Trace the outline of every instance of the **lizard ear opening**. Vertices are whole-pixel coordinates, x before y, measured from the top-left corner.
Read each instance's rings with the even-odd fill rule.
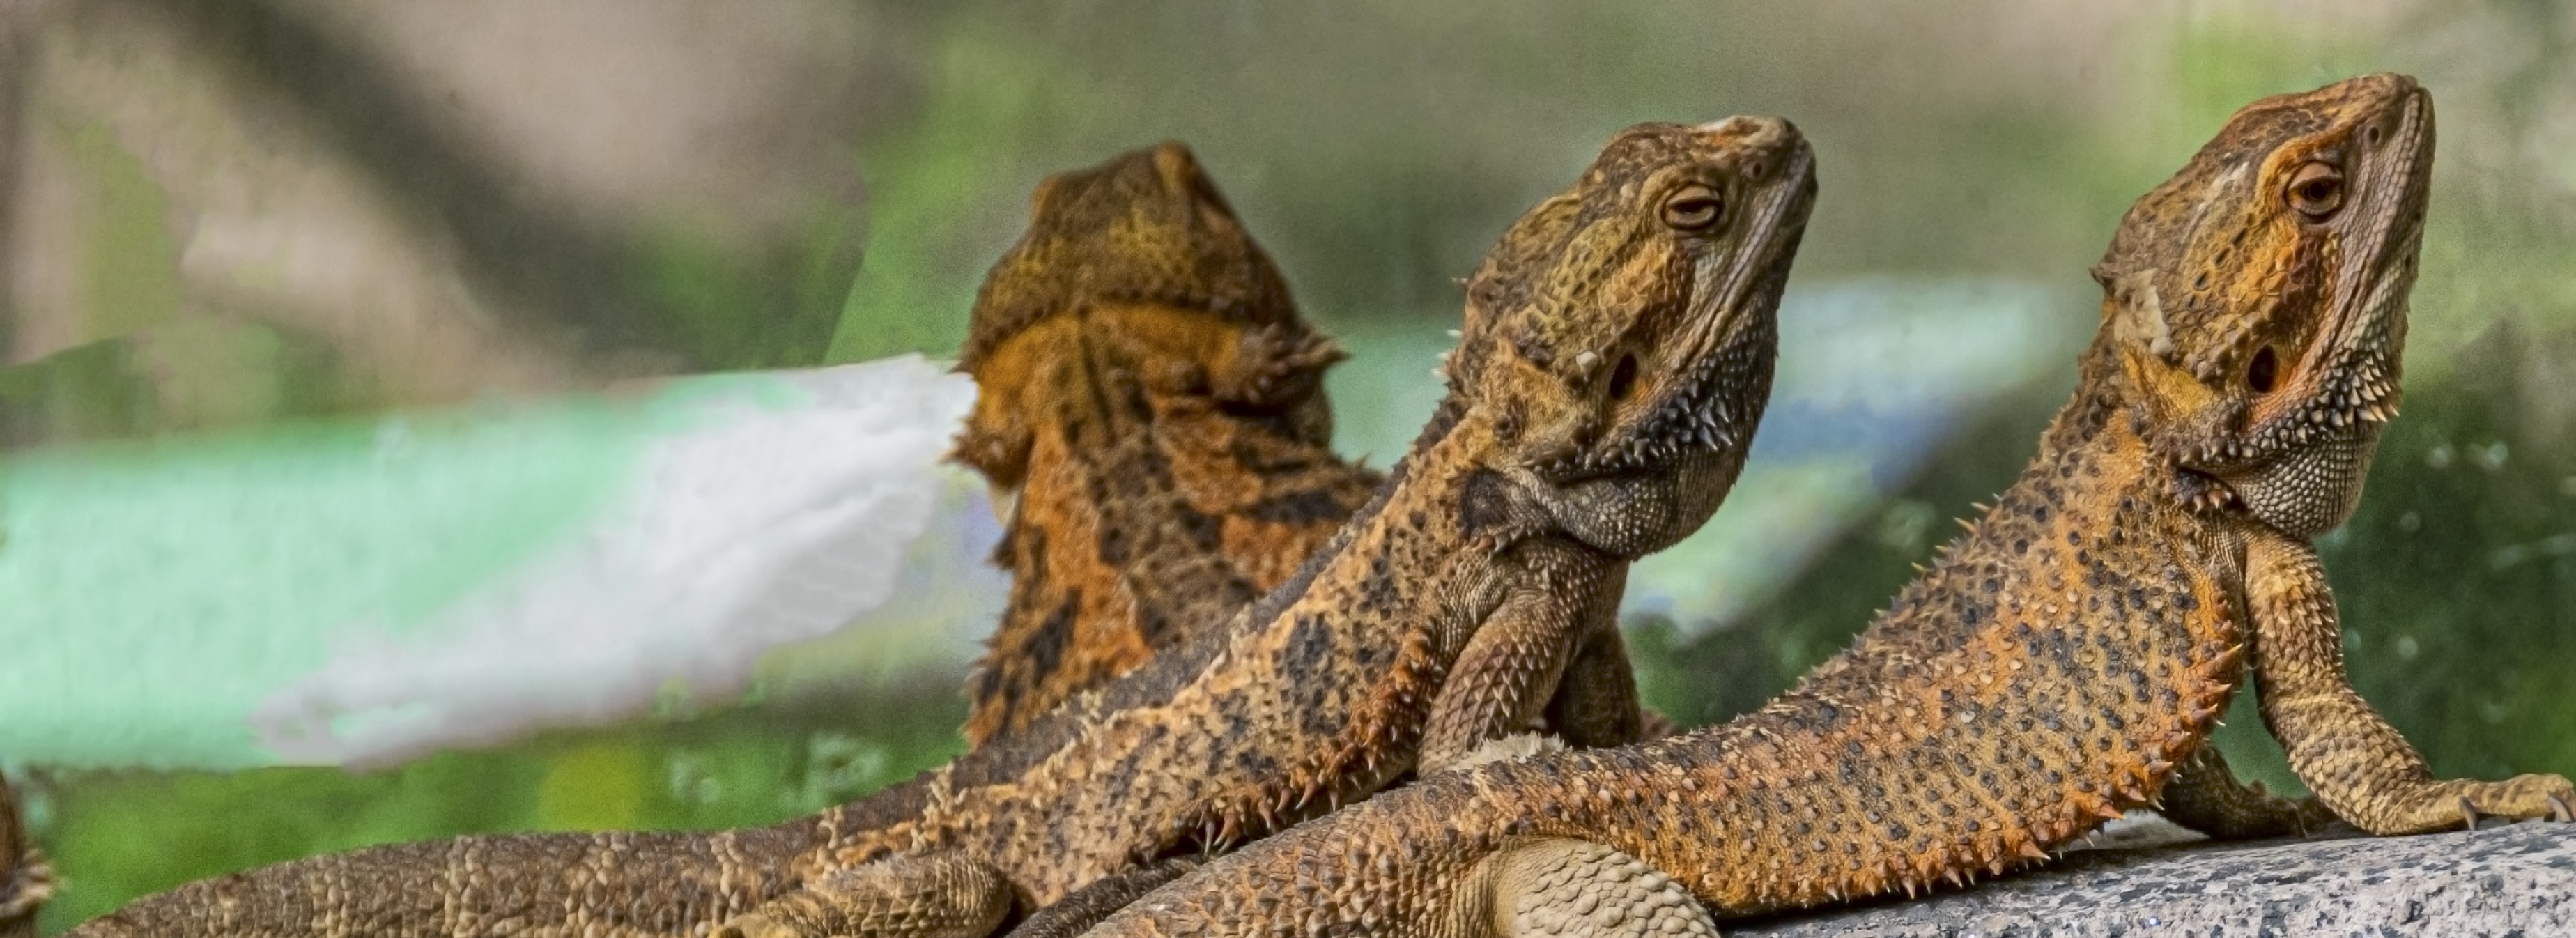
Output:
[[[1635,386],[1640,367],[1636,356],[1633,352],[1624,353],[1611,372],[1607,386],[1607,392],[1611,400],[1617,401],[1626,399]]]
[[[2276,386],[2278,365],[2276,353],[2270,345],[2264,345],[2253,357],[2249,364],[2246,376],[2248,386],[2258,394],[2271,392]]]

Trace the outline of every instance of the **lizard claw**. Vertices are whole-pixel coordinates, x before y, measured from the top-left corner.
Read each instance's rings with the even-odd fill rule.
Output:
[[[2465,821],[2465,831],[2476,831],[2480,814],[2468,798],[2464,796],[2457,798],[2457,806]]]
[[[19,859],[15,871],[0,870],[0,923],[31,915],[55,895],[56,883],[51,868],[41,853],[31,846]]]
[[[1325,368],[1348,357],[1330,337],[1276,324],[1271,324],[1247,330],[1240,337],[1240,355],[1246,366],[1240,374],[1217,389],[1218,397],[1237,403],[1264,406],[1285,406],[1311,395]]]
[[[2555,793],[2545,796],[2550,807],[2552,820],[2558,823],[2567,823],[2576,822],[2576,811],[2572,811],[2567,799]]]

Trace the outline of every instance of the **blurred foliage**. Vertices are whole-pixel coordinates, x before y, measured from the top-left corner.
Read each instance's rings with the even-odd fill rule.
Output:
[[[808,234],[792,247],[749,259],[682,224],[655,225],[632,239],[621,270],[630,290],[662,321],[656,344],[681,350],[693,368],[710,371],[808,366],[823,363],[831,331],[843,308],[863,224],[860,217],[842,208],[818,208],[804,224]],[[895,354],[892,349],[866,358]]]
[[[20,445],[119,437],[140,434],[155,425],[156,395],[133,369],[132,343],[121,338],[83,344],[30,364],[0,368],[0,440]]]

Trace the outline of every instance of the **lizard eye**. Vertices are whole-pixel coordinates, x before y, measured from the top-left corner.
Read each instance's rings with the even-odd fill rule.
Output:
[[[1713,190],[1705,186],[1693,185],[1682,188],[1664,203],[1663,220],[1669,226],[1677,230],[1694,233],[1705,232],[1717,226],[1724,216],[1725,201]]]
[[[2277,357],[2272,347],[2267,344],[2257,352],[2249,364],[2246,377],[2248,386],[2258,393],[2269,393],[2274,389],[2277,379]]]
[[[2293,176],[2287,187],[2286,198],[2291,207],[2313,222],[2321,222],[2331,217],[2342,207],[2345,192],[2343,172],[2333,165],[2322,162],[2310,162],[2301,167]]]

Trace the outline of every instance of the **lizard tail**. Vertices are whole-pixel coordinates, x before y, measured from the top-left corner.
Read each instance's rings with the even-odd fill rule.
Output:
[[[69,938],[217,938],[333,936],[374,933],[349,923],[439,923],[439,933],[454,938],[608,933],[666,938],[705,933],[724,920],[798,887],[794,859],[818,845],[809,824],[709,833],[556,833],[476,836],[373,847],[307,858],[182,885],[76,927]]]
[[[4,777],[0,777],[0,938],[34,938],[37,912],[54,893],[54,883],[50,868],[24,827],[16,796]]]

